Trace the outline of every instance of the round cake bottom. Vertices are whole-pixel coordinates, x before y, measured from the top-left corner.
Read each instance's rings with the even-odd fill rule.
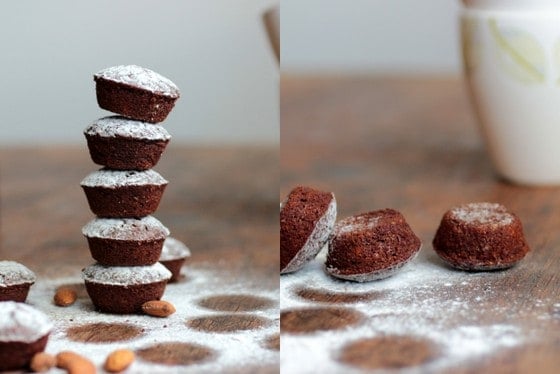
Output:
[[[90,155],[94,163],[116,170],[147,170],[153,168],[158,162],[169,141],[170,140],[151,140],[115,137],[106,137],[90,135],[86,135],[87,142]]]
[[[164,293],[167,281],[162,281],[144,284],[126,285],[128,286],[97,283],[86,280],[85,284],[87,292],[96,308],[101,312],[117,314],[132,314],[141,312],[141,307],[145,302],[153,300],[160,300]]]
[[[83,186],[91,211],[99,217],[108,218],[116,218],[143,217],[151,214],[157,210],[165,189],[166,185],[157,185],[125,186],[112,188]]]
[[[33,283],[20,283],[22,284],[17,284],[4,287],[0,287],[0,302],[7,301],[25,302],[27,298],[30,288]]]
[[[36,353],[44,351],[47,344],[49,334],[46,335],[31,343],[19,342],[0,342],[0,371],[7,371],[12,370],[25,369],[29,367],[29,364],[32,358]]]
[[[92,257],[101,265],[110,266],[142,266],[151,265],[157,262],[161,254],[165,238],[160,239],[143,241],[121,240],[114,240],[102,238],[88,237],[87,239]]]

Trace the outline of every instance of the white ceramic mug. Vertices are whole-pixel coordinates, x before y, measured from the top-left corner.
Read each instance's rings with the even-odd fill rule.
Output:
[[[463,9],[461,13],[461,31],[464,68],[473,104],[478,117],[489,154],[498,173],[513,183],[529,185],[560,185],[560,0],[463,0]]]

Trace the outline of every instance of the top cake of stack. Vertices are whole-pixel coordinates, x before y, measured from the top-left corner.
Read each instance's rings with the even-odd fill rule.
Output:
[[[97,101],[101,108],[135,120],[156,123],[163,122],[174,106],[175,102],[180,97],[180,92],[177,86],[169,79],[149,69],[134,65],[120,65],[104,69],[95,74]]]

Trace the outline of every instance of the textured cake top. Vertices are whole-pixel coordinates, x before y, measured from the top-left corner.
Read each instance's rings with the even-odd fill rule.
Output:
[[[156,185],[164,185],[168,183],[160,174],[152,170],[140,171],[122,171],[106,169],[101,169],[90,174],[83,179],[80,186],[89,187],[106,187],[111,188],[127,186]]]
[[[90,265],[82,271],[82,276],[84,280],[97,283],[109,285],[135,285],[155,283],[169,280],[172,275],[170,271],[160,263],[158,263],[148,266],[114,267],[108,267],[97,264]]]
[[[166,238],[169,234],[169,230],[158,220],[151,216],[147,216],[140,219],[128,218],[122,219],[100,218],[96,218],[87,223],[82,229],[83,236],[92,237],[105,239],[143,241]]]
[[[36,341],[50,332],[53,326],[46,315],[38,310],[24,303],[9,301],[5,302],[0,302],[0,342],[16,342],[31,343]]]
[[[149,69],[134,65],[120,65],[107,68],[97,72],[94,76],[95,80],[100,78],[128,85],[146,90],[155,93],[174,98],[178,98],[180,96],[180,92],[177,86],[169,79]]]
[[[29,283],[34,283],[36,279],[35,274],[29,269],[25,266],[19,263],[12,261],[0,261],[0,288],[14,285],[18,284]]]
[[[109,116],[98,119],[84,130],[84,135],[107,137],[119,137],[148,140],[168,140],[172,137],[162,126],[140,121],[137,121],[120,116]]]
[[[377,226],[381,215],[376,212],[372,212],[370,213],[353,216],[348,217],[341,220],[335,225],[335,230],[337,234],[343,234],[360,231],[369,231]]]
[[[452,218],[468,223],[505,225],[510,224],[514,221],[514,216],[510,213],[507,210],[503,205],[496,203],[480,202],[482,203],[471,203],[456,207],[450,210],[450,214]]]
[[[190,257],[191,254],[189,248],[185,244],[178,240],[172,237],[167,237],[164,243],[161,255],[159,261],[168,261],[183,258]]]

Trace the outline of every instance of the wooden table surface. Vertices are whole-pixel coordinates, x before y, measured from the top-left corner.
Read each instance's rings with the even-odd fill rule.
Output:
[[[206,311],[231,311],[235,314],[218,317],[224,319],[224,324],[197,320],[188,322],[191,327],[198,323],[192,330],[213,328],[219,333],[250,329],[254,314],[239,315],[234,312],[244,310],[274,316],[264,320],[268,336],[278,322],[277,313],[278,304],[275,296],[252,300],[251,295],[276,295],[278,288],[278,221],[277,217],[278,163],[278,149],[272,146],[186,146],[171,142],[155,169],[170,181],[155,216],[170,229],[172,236],[185,242],[191,250],[192,256],[186,269],[186,280],[174,286],[172,294],[179,294],[182,286],[191,294],[193,288],[202,295],[216,295],[203,300],[192,294],[185,295],[193,304],[194,310]],[[91,162],[84,140],[84,145],[72,147],[8,148],[0,150],[0,228],[1,238],[0,259],[9,259],[21,262],[33,270],[39,277],[32,289],[42,289],[45,283],[68,277],[79,277],[82,268],[93,262],[85,240],[81,233],[81,227],[93,217],[79,184],[83,177],[100,167]],[[277,357],[268,355],[267,362],[254,362],[251,368],[254,372],[277,372],[278,348],[273,335],[269,343],[256,344],[271,346]],[[84,293],[80,308],[68,313],[79,313],[81,308],[87,312],[84,319],[98,318]],[[214,274],[207,290],[203,283],[199,288],[191,272],[198,274]],[[38,296],[30,302],[52,309],[48,301],[39,300]],[[244,371],[234,367],[227,367],[230,372]],[[233,291],[238,293],[236,301],[229,296]],[[253,320],[262,324],[262,319],[256,315]],[[178,324],[184,327],[184,323],[177,319]]]
[[[337,198],[339,218],[365,211],[390,207],[400,210],[423,242],[423,261],[431,261],[437,266],[443,266],[432,252],[431,241],[443,213],[452,206],[473,201],[489,201],[502,203],[520,216],[532,251],[524,261],[512,269],[479,276],[473,273],[473,286],[453,288],[446,299],[458,298],[466,310],[473,310],[468,318],[463,314],[446,316],[451,327],[459,328],[466,323],[483,326],[502,322],[516,327],[523,337],[520,344],[493,350],[490,354],[475,356],[470,360],[450,364],[440,370],[452,372],[525,372],[546,373],[559,372],[560,361],[560,187],[534,188],[510,185],[496,177],[486,155],[462,81],[458,77],[413,79],[359,76],[351,77],[326,77],[283,77],[281,84],[281,153],[280,198],[284,197],[294,185],[303,184],[334,192]],[[293,314],[283,313],[282,326],[282,348],[284,352],[284,326],[294,328]],[[496,297],[484,304],[478,302],[480,289],[491,290]],[[321,297],[329,306],[344,294]],[[371,358],[358,363],[356,367],[376,367]],[[456,272],[464,280],[470,273]],[[374,281],[370,287],[374,291],[377,287]],[[411,367],[416,356],[411,353]],[[310,326],[297,327],[303,331]]]

